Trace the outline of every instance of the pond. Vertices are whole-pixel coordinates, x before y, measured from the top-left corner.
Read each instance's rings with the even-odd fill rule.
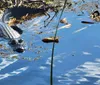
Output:
[[[59,43],[55,43],[54,63],[53,68],[54,66],[54,75],[53,82],[54,80],[54,85],[99,85],[100,83],[100,56],[100,41],[99,34],[100,28],[99,30],[100,23],[92,24],[84,24],[80,22],[83,21],[92,21],[88,16],[86,13],[84,16],[77,16],[75,12],[70,12],[64,11],[64,12],[61,18],[66,18],[69,24],[70,22],[71,26],[67,27],[63,23],[59,23],[58,31],[57,36],[59,39]],[[21,38],[25,41],[26,45],[26,49],[24,53],[17,53],[12,51],[11,47],[9,47],[6,40],[1,40],[0,44],[4,46],[4,47],[0,49],[0,56],[1,54],[0,63],[0,84],[3,85],[49,85],[50,83],[49,79],[50,77],[50,62],[52,50],[52,43],[45,43],[41,40],[47,37],[51,37],[54,36],[56,26],[59,20],[60,12],[59,12],[57,16],[49,23],[47,27],[44,27],[44,20],[48,17],[46,16],[40,16],[36,17],[31,20],[26,21],[21,24],[18,24],[18,28],[19,26],[23,31]],[[49,12],[50,16],[54,16],[54,12]],[[46,21],[46,25],[47,24],[50,19]],[[7,57],[5,58],[2,57]]]

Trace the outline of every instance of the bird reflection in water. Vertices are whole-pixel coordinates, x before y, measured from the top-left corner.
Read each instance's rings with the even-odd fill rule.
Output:
[[[4,24],[1,20],[0,25],[0,37],[7,40],[9,45],[10,45],[14,52],[15,51],[19,53],[21,53],[25,51],[25,44],[24,40],[20,38],[21,35],[23,31],[19,28],[16,26],[11,26],[13,27],[8,26],[5,22]]]

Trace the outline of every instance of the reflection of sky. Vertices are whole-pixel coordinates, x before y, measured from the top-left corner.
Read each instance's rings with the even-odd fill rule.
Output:
[[[69,23],[73,25],[69,28],[65,28],[65,30],[63,27],[64,25],[60,23],[59,29],[60,28],[62,28],[58,30],[59,42],[60,43],[56,44],[54,60],[54,81],[55,85],[78,85],[76,84],[83,85],[92,85],[96,84],[99,85],[100,83],[100,75],[99,71],[100,63],[99,55],[100,45],[99,40],[100,42],[99,33],[100,29],[99,28],[99,24],[90,25],[86,25],[81,23],[81,20],[88,20],[88,17],[86,17],[82,16],[78,17],[74,14],[65,12],[62,17],[63,18],[65,18],[66,17]],[[24,31],[22,37],[26,42],[29,48],[23,54],[19,54],[20,57],[27,57],[36,58],[40,56],[40,59],[33,61],[30,62],[26,60],[11,60],[1,59],[0,64],[1,68],[0,75],[0,84],[3,85],[33,85],[31,84],[38,85],[48,85],[49,83],[50,62],[50,60],[52,44],[48,43],[43,43],[41,40],[42,38],[52,36],[54,35],[53,31],[55,30],[55,27],[57,23],[58,17],[58,15],[45,29],[43,26],[43,21],[45,17],[43,16],[44,17],[39,17],[34,19],[30,21],[24,22],[23,24],[19,25]],[[38,33],[42,31],[42,33],[40,34]]]
[[[58,79],[58,81],[61,83],[68,83],[72,85],[86,85],[84,84],[89,85],[95,85],[95,84],[99,85],[100,83],[100,79],[99,81],[100,77],[100,67],[99,69],[100,65],[100,59],[97,59],[93,62],[86,62],[83,64],[79,66],[74,69],[71,70],[64,74],[60,76],[58,76],[59,81]]]

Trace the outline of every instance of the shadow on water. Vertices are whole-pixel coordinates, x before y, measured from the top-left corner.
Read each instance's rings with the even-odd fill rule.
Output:
[[[8,22],[8,23],[10,26],[16,24],[24,22],[24,21],[32,19],[38,16],[40,16],[44,15],[48,16],[47,21],[50,17],[51,16],[47,13],[49,9],[53,11],[58,11],[53,9],[57,8],[55,7],[49,6],[38,8],[24,7],[25,6],[17,7],[18,6],[15,7],[6,9],[3,16],[3,21],[6,22],[4,21]]]

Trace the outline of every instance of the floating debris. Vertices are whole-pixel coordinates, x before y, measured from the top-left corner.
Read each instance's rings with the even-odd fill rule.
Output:
[[[42,56],[38,56],[34,58],[32,57],[26,57],[20,56],[16,54],[12,54],[12,55],[8,53],[6,53],[0,52],[0,57],[3,58],[12,60],[16,59],[21,60],[34,61],[36,61],[40,59],[41,57]]]
[[[5,59],[9,54],[10,53],[1,52],[0,51],[0,56],[4,57]]]
[[[19,59],[19,57],[15,55],[16,56],[12,56],[12,59]]]
[[[10,20],[6,23],[10,26],[14,26],[13,25],[21,23],[21,21],[16,19],[17,18],[10,18]]]
[[[2,46],[4,45],[0,44],[0,48],[4,47]]]
[[[40,56],[37,57],[33,59],[35,61],[40,59],[42,57]]]
[[[94,24],[95,22],[83,21],[81,21],[81,23],[88,24]]]
[[[66,24],[58,29],[69,28],[71,27],[71,23],[70,25],[67,20],[65,19],[67,18],[64,18],[60,20],[60,23]]]
[[[41,40],[45,43],[52,43],[53,42],[58,43],[59,42],[59,38],[58,37],[54,38],[55,37],[48,37],[50,38],[45,38]]]
[[[40,31],[42,32],[37,32],[37,34],[42,34],[44,32]]]
[[[67,24],[68,24],[68,20],[67,22],[66,18],[64,18],[60,20],[60,23]]]

